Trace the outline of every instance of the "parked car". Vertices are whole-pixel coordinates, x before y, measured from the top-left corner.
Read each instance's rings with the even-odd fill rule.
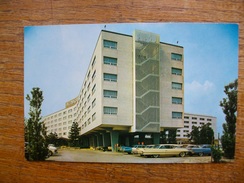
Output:
[[[183,147],[189,150],[193,149],[191,148],[195,148],[199,147],[199,145],[189,144],[185,146],[183,146]]]
[[[154,145],[146,145],[143,147],[137,147],[134,153],[135,154],[137,154],[141,155],[142,150],[146,148],[152,148],[156,146]]]
[[[160,144],[162,145],[158,145],[153,148],[146,148],[141,151],[141,154],[142,156],[151,157],[157,158],[161,156],[177,156],[184,157],[187,153],[188,155],[189,150],[185,148],[177,148],[177,145],[171,144]]]
[[[132,153],[132,147],[124,146],[122,148],[122,152],[130,154]]]
[[[191,151],[189,153],[190,156],[197,155],[201,156],[206,155],[211,155],[211,145],[201,145],[191,148]]]
[[[134,145],[132,148],[132,154],[138,154],[138,149],[143,148],[146,146],[144,145]]]
[[[54,146],[56,145],[53,144],[49,144],[48,147],[48,156],[51,156],[58,153],[58,148]]]

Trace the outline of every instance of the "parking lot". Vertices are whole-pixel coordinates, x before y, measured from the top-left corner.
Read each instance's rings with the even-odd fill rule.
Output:
[[[142,157],[138,155],[131,155],[124,153],[120,152],[116,152],[106,151],[105,152],[97,150],[85,149],[64,148],[58,150],[58,154],[52,156],[47,159],[47,161],[54,161],[75,162],[91,162],[112,163],[210,163],[211,161],[211,156],[201,156],[203,157],[196,156],[174,157],[170,157],[150,158]]]

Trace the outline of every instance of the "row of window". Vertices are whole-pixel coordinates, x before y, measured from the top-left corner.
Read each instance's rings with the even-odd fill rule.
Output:
[[[204,121],[207,119],[207,121],[212,121],[212,119],[208,118],[204,118],[200,117],[199,120]],[[191,117],[191,119],[195,120],[199,119],[196,117]],[[185,116],[184,119],[190,119],[190,117],[189,116]]]
[[[197,124],[197,122],[196,121],[192,121],[191,124]],[[189,121],[184,121],[185,124],[189,124]],[[206,124],[203,122],[198,123],[201,125]]]
[[[118,43],[114,41],[108,40],[103,40],[103,46],[106,48],[117,49],[117,45]],[[178,61],[182,61],[182,54],[175,53],[171,53],[171,59],[174,60]]]

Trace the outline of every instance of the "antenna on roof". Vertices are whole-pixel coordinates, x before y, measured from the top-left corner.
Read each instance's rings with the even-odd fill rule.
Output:
[[[180,41],[177,41],[177,45],[179,42]]]
[[[104,25],[104,29],[106,30],[106,25]]]

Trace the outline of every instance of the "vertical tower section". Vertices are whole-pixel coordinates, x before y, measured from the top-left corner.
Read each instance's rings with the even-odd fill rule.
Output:
[[[135,30],[133,36],[133,42],[134,48],[133,52],[134,56],[135,84],[135,127],[135,131],[148,132],[160,132],[160,76],[159,72],[160,66],[159,68],[160,60],[160,36],[153,33]]]

